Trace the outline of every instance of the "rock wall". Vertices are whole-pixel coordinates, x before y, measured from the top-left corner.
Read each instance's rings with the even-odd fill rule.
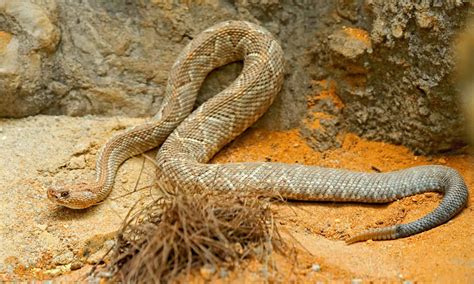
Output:
[[[339,145],[338,134],[347,131],[372,139],[401,143],[423,153],[449,150],[463,144],[463,118],[459,111],[452,75],[453,66],[452,41],[464,24],[468,5],[460,2],[426,1],[339,0],[334,1],[284,0],[209,0],[193,1],[135,0],[30,0],[0,1],[0,117],[22,117],[40,113],[45,114],[81,116],[89,114],[104,115],[149,116],[155,112],[161,101],[169,69],[180,50],[201,31],[218,22],[231,19],[247,20],[263,25],[278,37],[286,54],[287,64],[285,85],[276,102],[256,127],[284,129],[298,127],[313,147],[322,150]],[[211,74],[202,89],[198,104],[225,87],[240,71],[241,63],[234,63]]]
[[[471,145],[474,145],[474,51],[474,5],[471,6],[470,18],[466,27],[457,41],[458,43],[456,47],[457,63],[457,68],[456,73],[458,80],[461,96],[461,103],[463,107],[465,116],[468,136],[469,136]]]

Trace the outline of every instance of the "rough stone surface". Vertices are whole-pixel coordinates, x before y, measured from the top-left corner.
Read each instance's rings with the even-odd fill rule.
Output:
[[[20,117],[39,113],[46,108],[49,104],[57,99],[56,95],[47,88],[53,79],[53,74],[57,73],[56,51],[59,40],[59,30],[56,25],[57,7],[54,1],[46,1],[43,6],[36,5],[31,1],[20,0],[16,1],[1,0],[0,6],[0,116],[7,117]]]
[[[444,151],[463,144],[464,124],[458,104],[453,76],[454,59],[452,44],[456,33],[465,23],[466,4],[462,7],[455,8],[445,2],[427,1],[416,2],[412,1],[370,1],[367,5],[367,12],[375,18],[371,24],[371,37],[374,53],[356,63],[359,68],[341,80],[342,89],[339,95],[346,105],[343,117],[347,122],[348,130],[372,139],[382,139],[404,144],[420,152]]]
[[[470,139],[471,145],[474,145],[474,51],[474,17],[471,17],[466,27],[458,39],[456,48],[457,62],[457,75],[462,96],[461,97],[461,104],[462,104],[466,120],[467,132]],[[471,7],[472,14],[474,15],[474,4]]]
[[[285,87],[269,112],[256,127],[286,129],[299,126],[313,147],[322,150],[339,145],[336,135],[342,131],[351,131],[368,138],[404,144],[420,152],[433,152],[447,150],[462,144],[463,120],[458,110],[451,74],[453,65],[451,44],[454,36],[464,23],[467,3],[447,4],[443,1],[347,0],[321,2],[288,0],[253,1],[249,0],[164,1],[156,0],[124,1],[54,1],[1,1],[0,6],[0,117],[21,117],[40,113],[79,116],[90,114],[106,115],[151,116],[160,104],[169,70],[180,50],[201,31],[218,22],[231,19],[247,20],[263,25],[278,37],[286,54],[287,63]],[[241,67],[238,63],[213,73],[203,89],[200,101],[221,89],[237,75]],[[327,98],[320,98],[308,109],[308,100],[321,92],[321,80],[334,82],[335,94],[342,103],[342,108]],[[317,122],[319,128],[309,128],[305,121]],[[326,113],[325,117],[314,117],[314,113]]]

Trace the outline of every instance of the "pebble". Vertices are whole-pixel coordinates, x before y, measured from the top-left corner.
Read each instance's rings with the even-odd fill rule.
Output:
[[[211,277],[215,274],[216,270],[216,268],[214,266],[210,265],[206,265],[200,268],[200,273],[203,278],[207,280],[211,279]]]
[[[54,257],[52,261],[53,261],[54,264],[59,265],[63,265],[71,263],[73,261],[74,255],[72,251],[68,250],[63,253]]]
[[[351,282],[351,284],[362,284],[363,283],[362,279],[352,279]]]
[[[410,280],[405,280],[401,283],[406,284],[413,284],[414,282]]]
[[[36,224],[36,227],[43,231],[46,230],[47,226],[47,224]]]
[[[219,273],[220,278],[227,278],[229,275],[229,271],[227,269],[223,268],[222,268]]]
[[[73,261],[75,262],[71,263],[70,269],[73,270],[77,270],[83,267],[84,265],[84,263],[80,261]]]
[[[74,155],[80,155],[88,152],[90,147],[91,147],[90,143],[80,142],[74,146],[73,151]]]
[[[106,240],[100,249],[91,255],[87,258],[87,263],[90,264],[97,264],[101,262],[106,260],[104,258],[109,250],[113,247],[115,243],[114,240]]]
[[[233,249],[237,254],[242,255],[244,252],[243,246],[239,243],[237,242],[233,244]]]
[[[312,264],[311,269],[312,271],[316,272],[320,272],[321,270],[321,268],[319,264]]]
[[[82,169],[86,167],[86,163],[85,158],[84,156],[73,156],[70,160],[68,164],[68,168],[71,169]]]

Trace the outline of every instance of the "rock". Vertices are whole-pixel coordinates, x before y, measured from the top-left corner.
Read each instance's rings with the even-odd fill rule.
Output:
[[[210,280],[212,277],[216,272],[216,268],[212,265],[206,265],[202,267],[201,267],[199,271],[200,271],[200,275],[206,280]]]
[[[219,272],[219,277],[222,278],[227,278],[229,275],[229,271],[225,268],[221,268]]]
[[[458,76],[458,84],[460,85],[461,103],[466,121],[466,129],[467,135],[470,139],[471,145],[474,145],[474,82],[474,69],[472,64],[474,57],[472,50],[474,50],[474,19],[471,17],[460,36],[456,46],[456,68]]]
[[[75,261],[71,263],[70,269],[73,270],[77,270],[83,267],[84,265],[84,263],[80,261]]]
[[[321,268],[319,264],[312,264],[311,269],[313,272],[320,272],[321,270]]]
[[[362,284],[363,283],[362,279],[358,279],[356,278],[351,280],[351,284]]]
[[[415,5],[409,1],[330,1],[319,5],[269,1],[204,1],[204,3],[180,2],[172,6],[159,1],[77,2],[76,1],[1,1],[0,12],[6,20],[0,26],[0,117],[24,117],[40,113],[58,115],[83,116],[89,114],[112,116],[153,116],[161,103],[170,68],[182,48],[201,31],[218,22],[231,19],[241,19],[261,24],[271,31],[281,43],[287,60],[286,77],[283,89],[268,112],[255,126],[271,129],[287,129],[300,126],[302,120],[315,112],[331,114],[331,126],[327,132],[320,129],[301,129],[312,148],[322,151],[341,146],[336,137],[342,132],[350,131],[370,139],[383,140],[403,144],[421,153],[443,151],[464,144],[462,116],[459,111],[452,80],[454,60],[451,45],[468,12],[459,0],[436,8],[421,2]],[[235,63],[210,73],[196,100],[201,103],[227,86],[240,72],[243,64]],[[334,79],[334,94],[344,107],[331,106],[327,99],[319,99],[315,105],[307,107],[308,98],[318,95],[313,82]],[[361,27],[372,27],[368,31]]]
[[[28,35],[30,35],[34,40],[34,49],[45,49],[53,52],[59,40],[59,30],[56,25],[55,25],[46,8],[36,4],[30,1],[20,0],[18,1],[4,1],[0,2],[0,11],[14,18]],[[55,9],[55,0],[52,0],[50,4],[45,4],[51,8]],[[54,14],[57,11],[53,11]]]
[[[62,265],[69,264],[73,261],[74,255],[72,251],[68,250],[67,249],[64,253],[57,255],[52,260],[55,265]]]
[[[36,227],[40,229],[41,231],[45,231],[47,227],[47,224],[36,224]]]
[[[0,1],[0,14],[6,15],[9,21],[13,21],[20,31],[13,33],[9,31],[0,31],[0,88],[2,92],[0,96],[0,116],[20,117],[39,113],[42,109],[50,104],[55,98],[46,87],[51,80],[52,70],[49,54],[55,52],[60,37],[59,30],[55,24],[54,19],[51,15],[56,13],[54,1],[50,1],[46,6],[37,5],[32,1]]]
[[[84,156],[73,156],[68,163],[68,165],[67,165],[69,169],[81,169],[85,168],[86,164],[86,161]]]
[[[346,27],[336,31],[329,36],[329,46],[333,51],[342,55],[350,59],[353,59],[358,57],[366,52],[371,54],[372,50],[372,46],[370,38],[368,32],[364,30],[359,28],[350,27]]]
[[[106,255],[114,245],[116,243],[112,240],[107,240],[98,251],[94,253],[87,258],[87,263],[90,264],[99,264],[100,262],[105,260]]]

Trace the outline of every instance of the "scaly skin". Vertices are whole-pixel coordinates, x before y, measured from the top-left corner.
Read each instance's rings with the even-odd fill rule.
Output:
[[[48,189],[48,196],[54,203],[71,208],[86,208],[101,202],[106,198],[112,189],[117,169],[127,158],[159,146],[164,142],[157,156],[160,180],[174,185],[183,190],[248,190],[256,192],[268,192],[275,191],[287,199],[315,201],[350,201],[374,203],[384,203],[415,194],[430,191],[444,192],[444,198],[439,207],[426,216],[411,223],[366,231],[349,239],[348,243],[371,239],[379,240],[400,238],[419,233],[445,223],[465,207],[468,196],[468,191],[463,179],[456,170],[442,166],[424,166],[386,173],[364,173],[310,166],[267,163],[206,164],[222,147],[239,135],[259,118],[269,107],[280,90],[283,80],[283,53],[280,46],[268,32],[261,27],[245,22],[231,21],[219,24],[203,32],[187,46],[178,58],[171,71],[163,104],[155,117],[146,123],[112,138],[101,150],[97,163],[97,179],[95,183],[84,183]],[[202,105],[191,114],[198,91],[207,74],[215,68],[239,60],[244,61],[244,68],[238,78],[226,89]]]

